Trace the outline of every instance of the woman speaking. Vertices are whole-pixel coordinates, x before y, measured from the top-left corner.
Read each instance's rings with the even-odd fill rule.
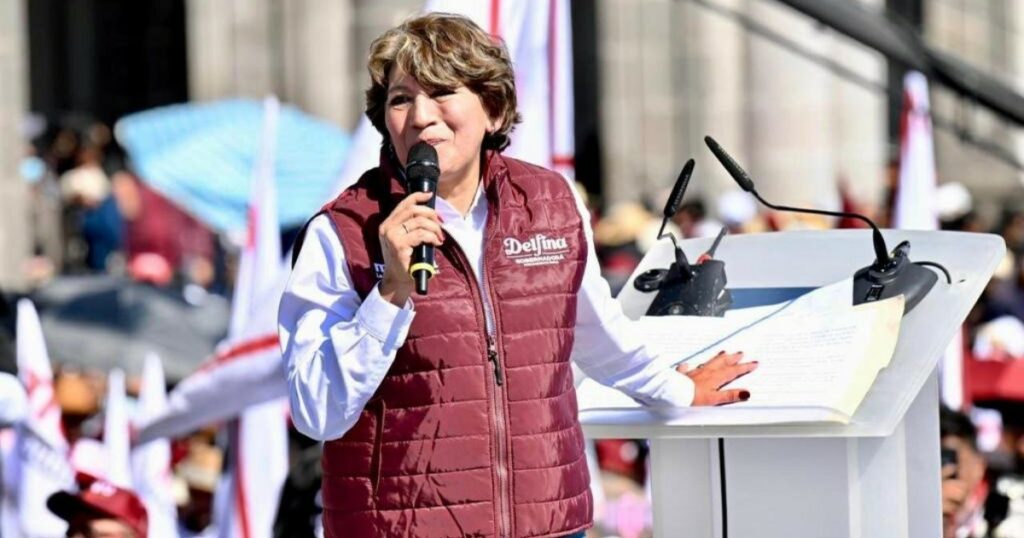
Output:
[[[407,22],[382,34],[371,44],[366,114],[385,139],[379,163],[311,220],[279,312],[280,335],[286,361],[293,421],[300,432],[324,442],[322,495],[325,536],[456,537],[468,536],[539,537],[581,536],[592,520],[592,504],[570,359],[591,377],[651,406],[719,405],[748,398],[749,392],[721,388],[756,367],[738,354],[723,353],[698,370],[658,369],[643,347],[623,330],[629,324],[599,273],[586,211],[571,184],[557,173],[501,155],[518,120],[513,69],[506,48],[465,17],[433,13]],[[423,142],[435,148],[439,171],[435,210],[427,206],[431,193],[406,194],[405,173],[410,149]],[[437,269],[426,295],[417,294],[409,270],[414,246],[434,245]]]

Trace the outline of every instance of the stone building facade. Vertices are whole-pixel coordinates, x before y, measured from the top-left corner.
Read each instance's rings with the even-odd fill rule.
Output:
[[[782,203],[836,208],[839,203],[837,185],[842,181],[855,199],[870,206],[883,202],[890,159],[895,155],[888,136],[886,61],[880,55],[771,0],[594,0],[597,88],[603,200],[607,204],[631,200],[655,201],[670,186],[683,162],[692,155],[698,162],[691,190],[710,199],[736,187],[705,148],[702,137],[712,135],[751,173],[763,195]],[[351,130],[361,117],[367,47],[374,36],[420,10],[422,0],[185,0],[189,97],[202,101],[232,96],[260,97],[271,93]],[[0,286],[14,286],[28,244],[22,232],[25,190],[16,176],[20,145],[9,138],[26,107],[25,0],[0,0],[0,196],[4,209],[0,214]],[[1017,28],[1024,27],[1024,8],[1008,0],[924,0],[924,32],[934,43],[1015,82],[1024,71],[1024,40]],[[941,129],[935,134],[940,181],[961,180],[974,190],[981,206],[993,210],[1002,199],[1022,195],[1020,172]],[[979,137],[1002,143],[1018,155],[1024,147],[1019,130],[941,89],[933,89],[933,107],[940,116],[960,121]],[[782,36],[806,54],[825,58],[871,84],[857,84],[749,29],[752,23]],[[874,10],[883,10],[885,0],[855,0]]]

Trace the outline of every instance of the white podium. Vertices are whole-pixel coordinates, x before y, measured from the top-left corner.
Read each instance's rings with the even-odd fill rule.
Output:
[[[844,538],[941,537],[940,470],[937,361],[983,290],[1005,251],[1002,237],[985,234],[888,230],[883,233],[890,248],[905,239],[911,241],[910,259],[943,263],[953,276],[952,286],[941,276],[932,291],[903,320],[895,353],[889,366],[882,370],[849,425],[822,423],[728,426],[683,426],[643,409],[579,409],[584,431],[589,438],[645,438],[651,440],[651,466],[655,537],[664,538],[790,538],[813,537]],[[726,236],[715,257],[726,262],[727,277],[738,306],[777,302],[849,276],[874,259],[870,231],[836,230]],[[641,317],[654,295],[636,292],[629,283],[619,297],[629,317]],[[663,240],[647,255],[633,276],[647,269],[668,266],[672,244]],[[711,239],[695,239],[680,243],[692,261],[710,246]]]

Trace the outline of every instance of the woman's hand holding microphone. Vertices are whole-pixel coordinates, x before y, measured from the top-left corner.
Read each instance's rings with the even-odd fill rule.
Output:
[[[441,245],[444,239],[440,218],[434,209],[421,204],[425,203],[434,195],[428,192],[412,193],[401,201],[381,224],[378,231],[380,243],[382,247],[385,269],[384,275],[379,284],[379,292],[382,298],[402,308],[414,290],[414,281],[408,272],[414,247],[422,244]]]

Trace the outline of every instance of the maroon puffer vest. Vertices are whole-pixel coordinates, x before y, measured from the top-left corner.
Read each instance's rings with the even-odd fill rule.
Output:
[[[592,501],[569,359],[573,343],[577,293],[585,269],[586,251],[582,225],[569,185],[553,172],[495,154],[488,154],[484,184],[489,209],[484,250],[486,286],[481,290],[461,249],[449,235],[437,252],[438,274],[431,280],[428,297],[414,296],[416,316],[389,372],[351,430],[324,446],[322,494],[325,532],[327,537],[449,537],[478,536],[538,537],[565,535],[591,526]],[[354,286],[364,299],[378,280],[374,265],[382,262],[378,225],[405,193],[386,158],[380,168],[370,171],[325,208],[340,235]],[[482,294],[487,294],[494,309],[496,335],[487,338]]]

